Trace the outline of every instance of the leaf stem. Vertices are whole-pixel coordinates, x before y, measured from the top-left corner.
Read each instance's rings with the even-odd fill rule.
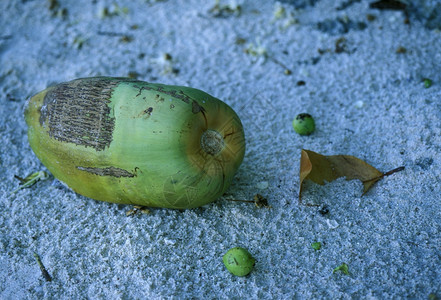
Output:
[[[373,181],[377,181],[383,178],[384,177],[391,175],[397,172],[401,171],[405,169],[405,166],[401,166],[399,167],[384,173],[381,175],[377,177],[364,181],[363,182],[363,183],[367,183]]]
[[[399,167],[394,169],[387,172],[382,175],[384,176],[388,176],[394,173],[401,171],[405,169],[405,166],[401,166]]]

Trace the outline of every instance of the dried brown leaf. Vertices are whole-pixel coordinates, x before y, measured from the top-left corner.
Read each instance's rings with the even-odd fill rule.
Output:
[[[302,149],[300,165],[300,181],[299,200],[301,200],[302,185],[303,181],[307,179],[321,185],[341,177],[345,177],[348,180],[357,179],[363,182],[364,187],[363,194],[365,194],[372,186],[372,185],[385,176],[392,174],[405,168],[401,167],[385,173],[382,172],[358,158],[350,155],[337,155],[325,156],[309,150]]]

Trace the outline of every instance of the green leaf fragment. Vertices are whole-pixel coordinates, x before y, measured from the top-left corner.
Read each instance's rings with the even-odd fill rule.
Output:
[[[46,172],[42,171],[37,171],[39,172],[35,172],[25,177],[24,179],[17,176],[14,176],[21,181],[20,186],[16,189],[10,193],[10,195],[14,194],[16,192],[21,189],[29,187],[35,184],[37,181],[42,180],[49,178],[48,174]]]
[[[321,243],[319,242],[315,242],[311,244],[311,247],[315,250],[320,250],[321,248]]]
[[[340,271],[344,274],[347,275],[349,275],[348,266],[346,263],[342,263],[340,266],[336,267],[333,271],[333,273],[337,273],[335,272]]]
[[[439,299],[435,293],[431,293],[428,295],[428,299],[431,300],[438,300]]]

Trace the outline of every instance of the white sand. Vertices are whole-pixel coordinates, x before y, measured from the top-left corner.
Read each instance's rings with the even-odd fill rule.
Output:
[[[59,0],[60,7],[68,9],[66,18],[53,16],[46,1],[4,1],[0,2],[0,290],[0,299],[62,299],[253,298],[348,299],[427,298],[431,292],[441,298],[441,174],[440,170],[441,136],[441,36],[439,31],[427,29],[422,22],[412,17],[408,26],[401,12],[368,9],[368,1],[357,2],[342,10],[336,10],[344,1],[321,0],[315,6],[296,11],[285,3],[286,15],[275,21],[274,10],[281,5],[271,1],[237,0],[242,7],[242,14],[216,18],[208,12],[215,1],[180,0],[156,1],[75,1]],[[131,72],[138,72],[138,79],[199,88],[225,101],[237,111],[244,125],[247,138],[246,157],[226,198],[251,199],[257,192],[267,197],[272,207],[259,209],[250,204],[220,200],[201,208],[183,211],[153,208],[149,215],[126,216],[129,206],[103,203],[80,196],[65,188],[53,178],[8,196],[18,183],[13,177],[45,169],[29,147],[22,111],[27,98],[50,84],[95,75],[127,76]],[[403,165],[406,169],[382,180],[361,198],[362,184],[356,181],[337,180],[324,186],[308,184],[303,201],[325,204],[330,212],[323,216],[317,208],[299,205],[297,199],[300,151],[303,147],[324,154],[348,154],[356,156],[384,171]],[[258,261],[250,276],[240,278],[232,275],[223,267],[222,255],[233,246],[246,247]],[[312,136],[300,137],[292,129],[291,120],[300,112],[308,112],[316,118],[317,130]],[[103,19],[97,15],[104,6],[117,13],[112,4],[129,10]],[[54,280],[46,282],[33,256],[35,251]],[[333,269],[345,261],[351,274],[333,273]],[[268,57],[247,55],[244,50],[266,50]],[[329,31],[318,30],[318,23],[331,19]],[[433,80],[433,85],[426,89],[421,81],[426,77]],[[322,250],[314,251],[309,244],[322,241]],[[276,60],[293,71],[288,77]],[[343,53],[336,53],[336,41],[344,36],[340,43]],[[173,59],[171,64],[161,59],[168,52]],[[375,21],[367,21],[366,14],[376,15]],[[356,22],[365,22],[366,28],[361,31]],[[406,53],[396,53],[399,47],[405,47]],[[255,187],[266,183],[268,188],[261,190]],[[121,42],[126,34],[132,41]],[[348,33],[339,32],[349,25]]]

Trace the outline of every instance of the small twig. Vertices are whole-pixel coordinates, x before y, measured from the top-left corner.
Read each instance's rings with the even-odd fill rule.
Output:
[[[286,75],[291,75],[292,73],[292,71],[284,64],[275,58],[270,56],[268,56],[269,60],[270,60],[285,69],[285,71],[284,71]]]
[[[249,203],[253,203],[257,206],[256,207],[260,208],[262,207],[271,208],[271,207],[268,203],[267,199],[261,195],[260,194],[256,194],[254,197],[254,200],[250,200],[232,199],[226,199],[229,201],[242,202]]]
[[[50,275],[43,264],[38,254],[36,253],[34,253],[34,256],[39,266],[43,276],[44,277],[46,281],[52,281],[52,279]]]
[[[97,34],[100,35],[114,37],[122,37],[127,35],[123,33],[122,33],[106,31],[98,31]]]
[[[319,204],[307,203],[303,203],[301,199],[300,199],[299,203],[305,206],[312,207],[318,207],[321,205]]]
[[[373,2],[369,4],[370,9],[371,8],[375,8],[381,10],[400,10],[405,11],[407,6],[406,7],[406,3],[403,2],[398,0],[382,0],[374,2]]]
[[[247,200],[233,199],[225,199],[229,201],[240,202],[253,203],[255,202],[251,200]]]
[[[14,179],[15,178],[21,182],[21,184],[27,183],[25,182],[27,181],[23,178],[17,175],[14,175]]]

